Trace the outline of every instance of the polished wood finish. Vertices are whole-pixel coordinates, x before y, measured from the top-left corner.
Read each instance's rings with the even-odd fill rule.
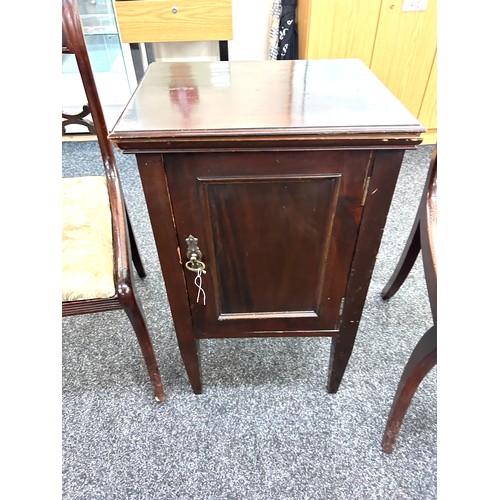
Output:
[[[70,125],[81,125],[86,128],[88,133],[95,135],[95,129],[93,124],[91,120],[87,118],[90,114],[90,110],[88,106],[84,105],[81,112],[74,114],[70,114],[62,112],[62,119],[63,117],[62,126],[62,135],[67,134],[66,127]]]
[[[229,40],[233,39],[232,26],[232,0],[178,0],[168,3],[163,0],[115,0],[114,5],[121,38],[123,42],[129,43],[152,42],[202,41],[217,40]]]
[[[340,305],[346,285],[356,237],[364,185],[371,160],[370,152],[366,151],[353,159],[344,151],[324,151],[312,155],[306,152],[275,153],[259,152],[239,154],[236,159],[234,153],[207,153],[189,157],[178,155],[171,157],[166,167],[179,237],[182,243],[191,233],[197,237],[209,271],[203,278],[204,288],[209,298],[205,307],[195,307],[192,311],[194,327],[200,337],[254,335],[287,330],[320,335],[338,330]],[[187,274],[188,295],[196,296],[196,288]]]
[[[343,139],[352,144],[353,138],[362,140],[365,133],[371,146],[375,142],[402,138],[403,147],[420,143],[419,133],[425,129],[414,117],[387,89],[362,61],[355,59],[342,60],[230,62],[190,63],[171,63],[155,62],[150,65],[138,91],[133,96],[112,132],[112,140],[121,144],[156,140],[169,143],[166,149],[170,151],[177,146],[185,152],[187,139],[194,139],[197,148],[212,147],[219,148],[221,140],[236,142],[243,148],[247,140],[254,146],[255,138],[271,138],[274,143],[278,135],[293,147],[311,138],[310,146],[318,146]],[[325,82],[331,82],[331,86],[325,90]]]
[[[237,337],[262,337],[327,336],[334,339],[327,390],[337,391],[352,349],[387,214],[405,148],[414,148],[421,140],[422,126],[389,92],[360,60],[330,61],[280,61],[193,63],[153,63],[109,136],[123,152],[136,155],[180,349],[193,391],[202,392],[198,339]],[[184,267],[189,258],[186,238],[196,236],[207,272],[201,276],[207,303],[199,298],[194,273]]]
[[[188,298],[186,278],[183,265],[184,260],[181,256],[180,244],[175,224],[175,218],[170,200],[170,189],[165,173],[162,154],[154,154],[144,153],[137,155],[137,160],[145,197],[153,231],[171,312],[181,355],[187,371],[193,391],[198,394],[202,392],[200,363],[198,353],[198,344],[193,327],[191,316],[191,306]]]
[[[112,221],[116,294],[113,298],[69,301],[62,302],[62,315],[66,316],[99,312],[120,309],[124,310],[132,324],[142,352],[154,390],[155,398],[159,401],[165,401],[165,395],[152,343],[150,338],[141,303],[135,289],[131,267],[132,260],[140,277],[144,277],[145,273],[132,230],[125,204],[112,144],[108,138],[108,131],[89,59],[77,6],[75,0],[62,0],[62,27],[64,44],[68,53],[74,53],[93,120],[103,163],[104,171],[107,181]]]
[[[386,301],[393,296],[404,282],[414,264],[419,253],[421,252],[424,268],[425,277],[434,324],[422,337],[413,351],[405,367],[398,386],[388,418],[383,438],[382,447],[386,453],[391,453],[394,449],[404,417],[414,394],[425,376],[437,364],[437,259],[435,239],[435,235],[437,224],[437,145],[434,150],[421,201],[407,243],[393,274],[382,292],[382,296]]]

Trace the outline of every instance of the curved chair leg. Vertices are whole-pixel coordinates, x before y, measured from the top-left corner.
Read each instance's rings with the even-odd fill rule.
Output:
[[[413,226],[404,250],[396,267],[391,277],[381,294],[383,299],[386,300],[390,299],[399,289],[407,277],[414,264],[421,249],[420,232],[420,223],[417,214],[417,219]]]
[[[132,324],[140,346],[154,390],[156,400],[160,402],[164,402],[166,398],[153,347],[145,319],[142,307],[138,299],[133,292],[132,287],[120,286],[120,300],[127,315]]]
[[[424,334],[414,349],[406,365],[399,383],[388,418],[383,438],[382,445],[383,451],[390,454],[394,449],[395,445],[401,426],[403,420],[413,396],[423,379],[427,374],[437,363],[437,328],[435,324]]]
[[[140,255],[133,230],[128,213],[126,206],[125,209],[130,243],[132,260],[138,273],[141,278],[145,278],[146,274]]]

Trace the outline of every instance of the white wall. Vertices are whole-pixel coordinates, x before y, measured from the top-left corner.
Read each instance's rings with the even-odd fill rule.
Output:
[[[229,60],[263,60],[268,59],[268,52],[270,17],[273,0],[233,0],[232,4],[233,16],[233,40],[228,41]],[[219,46],[217,41],[209,42],[180,42],[154,43],[155,59],[163,61],[173,61],[177,60],[188,61],[206,61],[219,60]]]

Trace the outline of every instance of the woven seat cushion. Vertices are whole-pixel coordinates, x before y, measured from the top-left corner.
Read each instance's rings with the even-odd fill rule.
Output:
[[[62,214],[62,301],[69,301],[96,298],[106,298],[114,296],[116,292],[114,283],[112,233],[111,216],[107,186],[105,177],[93,176],[91,177],[67,178],[63,179],[62,186],[63,209]]]

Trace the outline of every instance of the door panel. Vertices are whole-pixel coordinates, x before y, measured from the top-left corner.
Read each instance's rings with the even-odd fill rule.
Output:
[[[345,291],[360,218],[363,188],[371,156],[369,151],[317,151],[313,152],[172,154],[164,156],[165,165],[177,227],[182,258],[186,260],[187,245],[185,239],[190,235],[196,237],[207,271],[202,277],[202,285],[206,295],[206,303],[196,301],[198,290],[194,282],[196,274],[185,269],[186,280],[195,329],[201,337],[258,335],[273,332],[287,333],[314,330],[332,331],[338,329],[340,304]]]
[[[338,193],[339,175],[314,177],[273,176],[230,178],[200,179],[208,219],[207,223],[213,235],[214,253],[219,291],[215,298],[220,298],[219,315],[235,314],[246,315],[273,313],[282,315],[294,311],[302,311],[317,315],[322,294],[320,286],[328,249],[329,234],[325,234],[324,227],[331,228]],[[304,261],[304,255],[318,255],[318,261]],[[256,245],[256,234],[260,240]]]

